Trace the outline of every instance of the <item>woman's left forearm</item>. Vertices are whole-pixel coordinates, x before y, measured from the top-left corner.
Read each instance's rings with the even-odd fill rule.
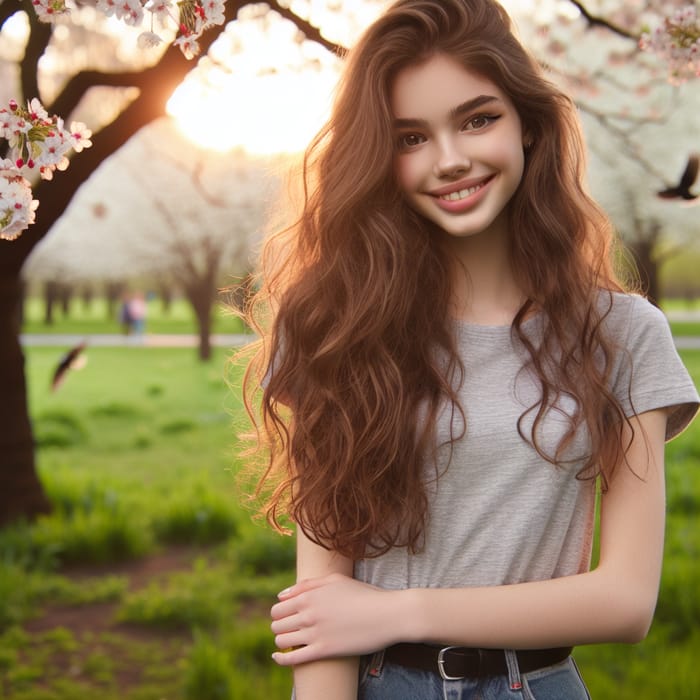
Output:
[[[663,443],[667,415],[662,409],[632,418],[635,429],[625,463],[619,464],[601,501],[600,562],[596,570],[561,578],[503,586],[456,589],[421,589],[403,592],[401,618],[411,622],[411,640],[484,647],[535,648],[606,642],[637,642],[645,636],[650,626],[657,598],[663,552],[665,505]]]
[[[396,639],[437,644],[499,648],[543,648],[605,642],[636,642],[644,638],[651,622],[656,598],[656,587],[634,591],[622,581],[609,581],[603,570],[545,581],[504,586],[454,589],[417,589],[395,592],[396,600],[388,609],[397,627]]]

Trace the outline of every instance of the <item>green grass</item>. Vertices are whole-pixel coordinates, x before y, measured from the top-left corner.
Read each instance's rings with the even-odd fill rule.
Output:
[[[240,417],[240,396],[226,384],[231,377],[227,350],[217,349],[210,364],[200,363],[191,349],[87,348],[87,366],[71,373],[55,394],[49,388],[51,373],[62,352],[56,348],[26,348],[30,407],[39,443],[36,455],[42,479],[55,510],[29,527],[19,526],[0,532],[0,698],[16,700],[80,700],[94,697],[145,700],[197,698],[207,700],[211,672],[206,670],[207,656],[197,639],[226,639],[225,663],[216,662],[225,672],[228,697],[290,697],[290,672],[269,668],[272,641],[265,613],[278,591],[293,582],[293,541],[272,534],[251,521],[234,477],[238,468],[234,413]],[[99,603],[113,604],[116,621],[177,641],[177,649],[160,659],[161,638],[134,643],[118,634],[107,642],[78,633],[72,635],[72,650],[40,635],[22,636],[23,625],[49,606],[89,606]],[[202,553],[189,569],[170,573],[137,590],[130,590],[127,577],[112,574],[113,567],[173,547],[186,546]],[[235,659],[251,631],[268,645],[263,663],[257,658],[242,666]],[[133,668],[147,668],[127,691],[119,687],[119,679]],[[73,579],[74,567],[92,567],[93,577]],[[142,660],[134,658],[134,649],[141,649]]]
[[[54,322],[50,325],[44,324],[45,308],[43,299],[31,297],[25,302],[25,317],[22,333],[77,334],[118,334],[123,331],[117,319],[118,303],[115,307],[114,313],[110,315],[106,299],[96,297],[87,308],[80,299],[75,299],[71,304],[69,314],[65,317],[57,304],[54,308]],[[156,334],[183,334],[196,333],[196,323],[191,305],[184,299],[175,299],[168,310],[164,310],[158,298],[147,301],[146,332]],[[212,310],[213,333],[243,333],[243,324],[228,311],[223,300],[216,303]]]
[[[693,336],[700,336],[700,322],[671,321],[670,324],[671,329],[674,336],[684,337]]]
[[[217,349],[210,364],[199,363],[191,349],[88,348],[86,368],[71,372],[57,393],[49,391],[50,374],[61,353],[57,348],[26,348],[31,411],[39,443],[37,454],[40,473],[56,509],[33,525],[0,531],[0,700],[87,700],[98,695],[104,700],[242,700],[288,700],[291,685],[289,673],[271,663],[272,639],[266,614],[277,592],[293,580],[294,543],[252,522],[233,474],[239,469],[234,419],[241,414],[240,398],[224,382],[237,376],[226,367],[227,351]],[[656,619],[648,640],[637,646],[607,645],[577,648],[576,656],[595,700],[694,698],[695,651],[700,643],[700,529],[700,422],[667,447],[669,513],[664,571]],[[90,607],[110,604],[119,627],[106,631],[82,632],[60,627],[29,635],[23,625],[51,607]],[[189,547],[194,553],[192,566],[160,575],[136,590],[119,566],[170,547]],[[681,353],[696,380],[700,379],[700,350]]]

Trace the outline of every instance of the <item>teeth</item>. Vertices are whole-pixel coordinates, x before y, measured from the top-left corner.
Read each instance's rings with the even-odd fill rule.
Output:
[[[484,184],[480,184],[475,186],[445,195],[440,196],[440,200],[441,199],[448,201],[455,201],[463,199],[473,194],[482,188]]]

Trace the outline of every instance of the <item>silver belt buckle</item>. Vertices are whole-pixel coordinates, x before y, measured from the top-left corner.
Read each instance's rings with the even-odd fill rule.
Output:
[[[439,674],[443,680],[463,680],[464,676],[449,676],[445,671],[445,659],[444,657],[445,653],[453,649],[458,649],[463,647],[457,646],[450,646],[442,648],[439,652],[437,661]]]

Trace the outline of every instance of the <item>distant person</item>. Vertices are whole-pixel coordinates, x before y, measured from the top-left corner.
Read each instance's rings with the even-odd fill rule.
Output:
[[[130,299],[129,295],[125,293],[121,299],[119,310],[119,322],[122,328],[122,333],[125,335],[129,335],[132,330],[132,321],[130,305]]]
[[[142,292],[135,292],[128,304],[132,330],[135,335],[139,336],[144,334],[147,309],[145,297]]]
[[[625,290],[613,269],[612,226],[584,189],[585,149],[574,103],[550,82],[516,38],[505,10],[493,0],[401,0],[391,5],[349,53],[330,121],[306,152],[302,209],[292,225],[269,240],[263,255],[263,288],[256,299],[263,341],[246,380],[247,400],[266,443],[263,488],[269,521],[296,523],[298,584],[281,592],[272,612],[276,663],[294,667],[297,700],[587,699],[589,695],[570,654],[575,644],[640,641],[647,633],[657,599],[664,539],[664,441],[683,431],[698,410],[698,394],[675,349],[665,316],[642,297]],[[600,559],[590,570],[598,484],[600,488]]]

